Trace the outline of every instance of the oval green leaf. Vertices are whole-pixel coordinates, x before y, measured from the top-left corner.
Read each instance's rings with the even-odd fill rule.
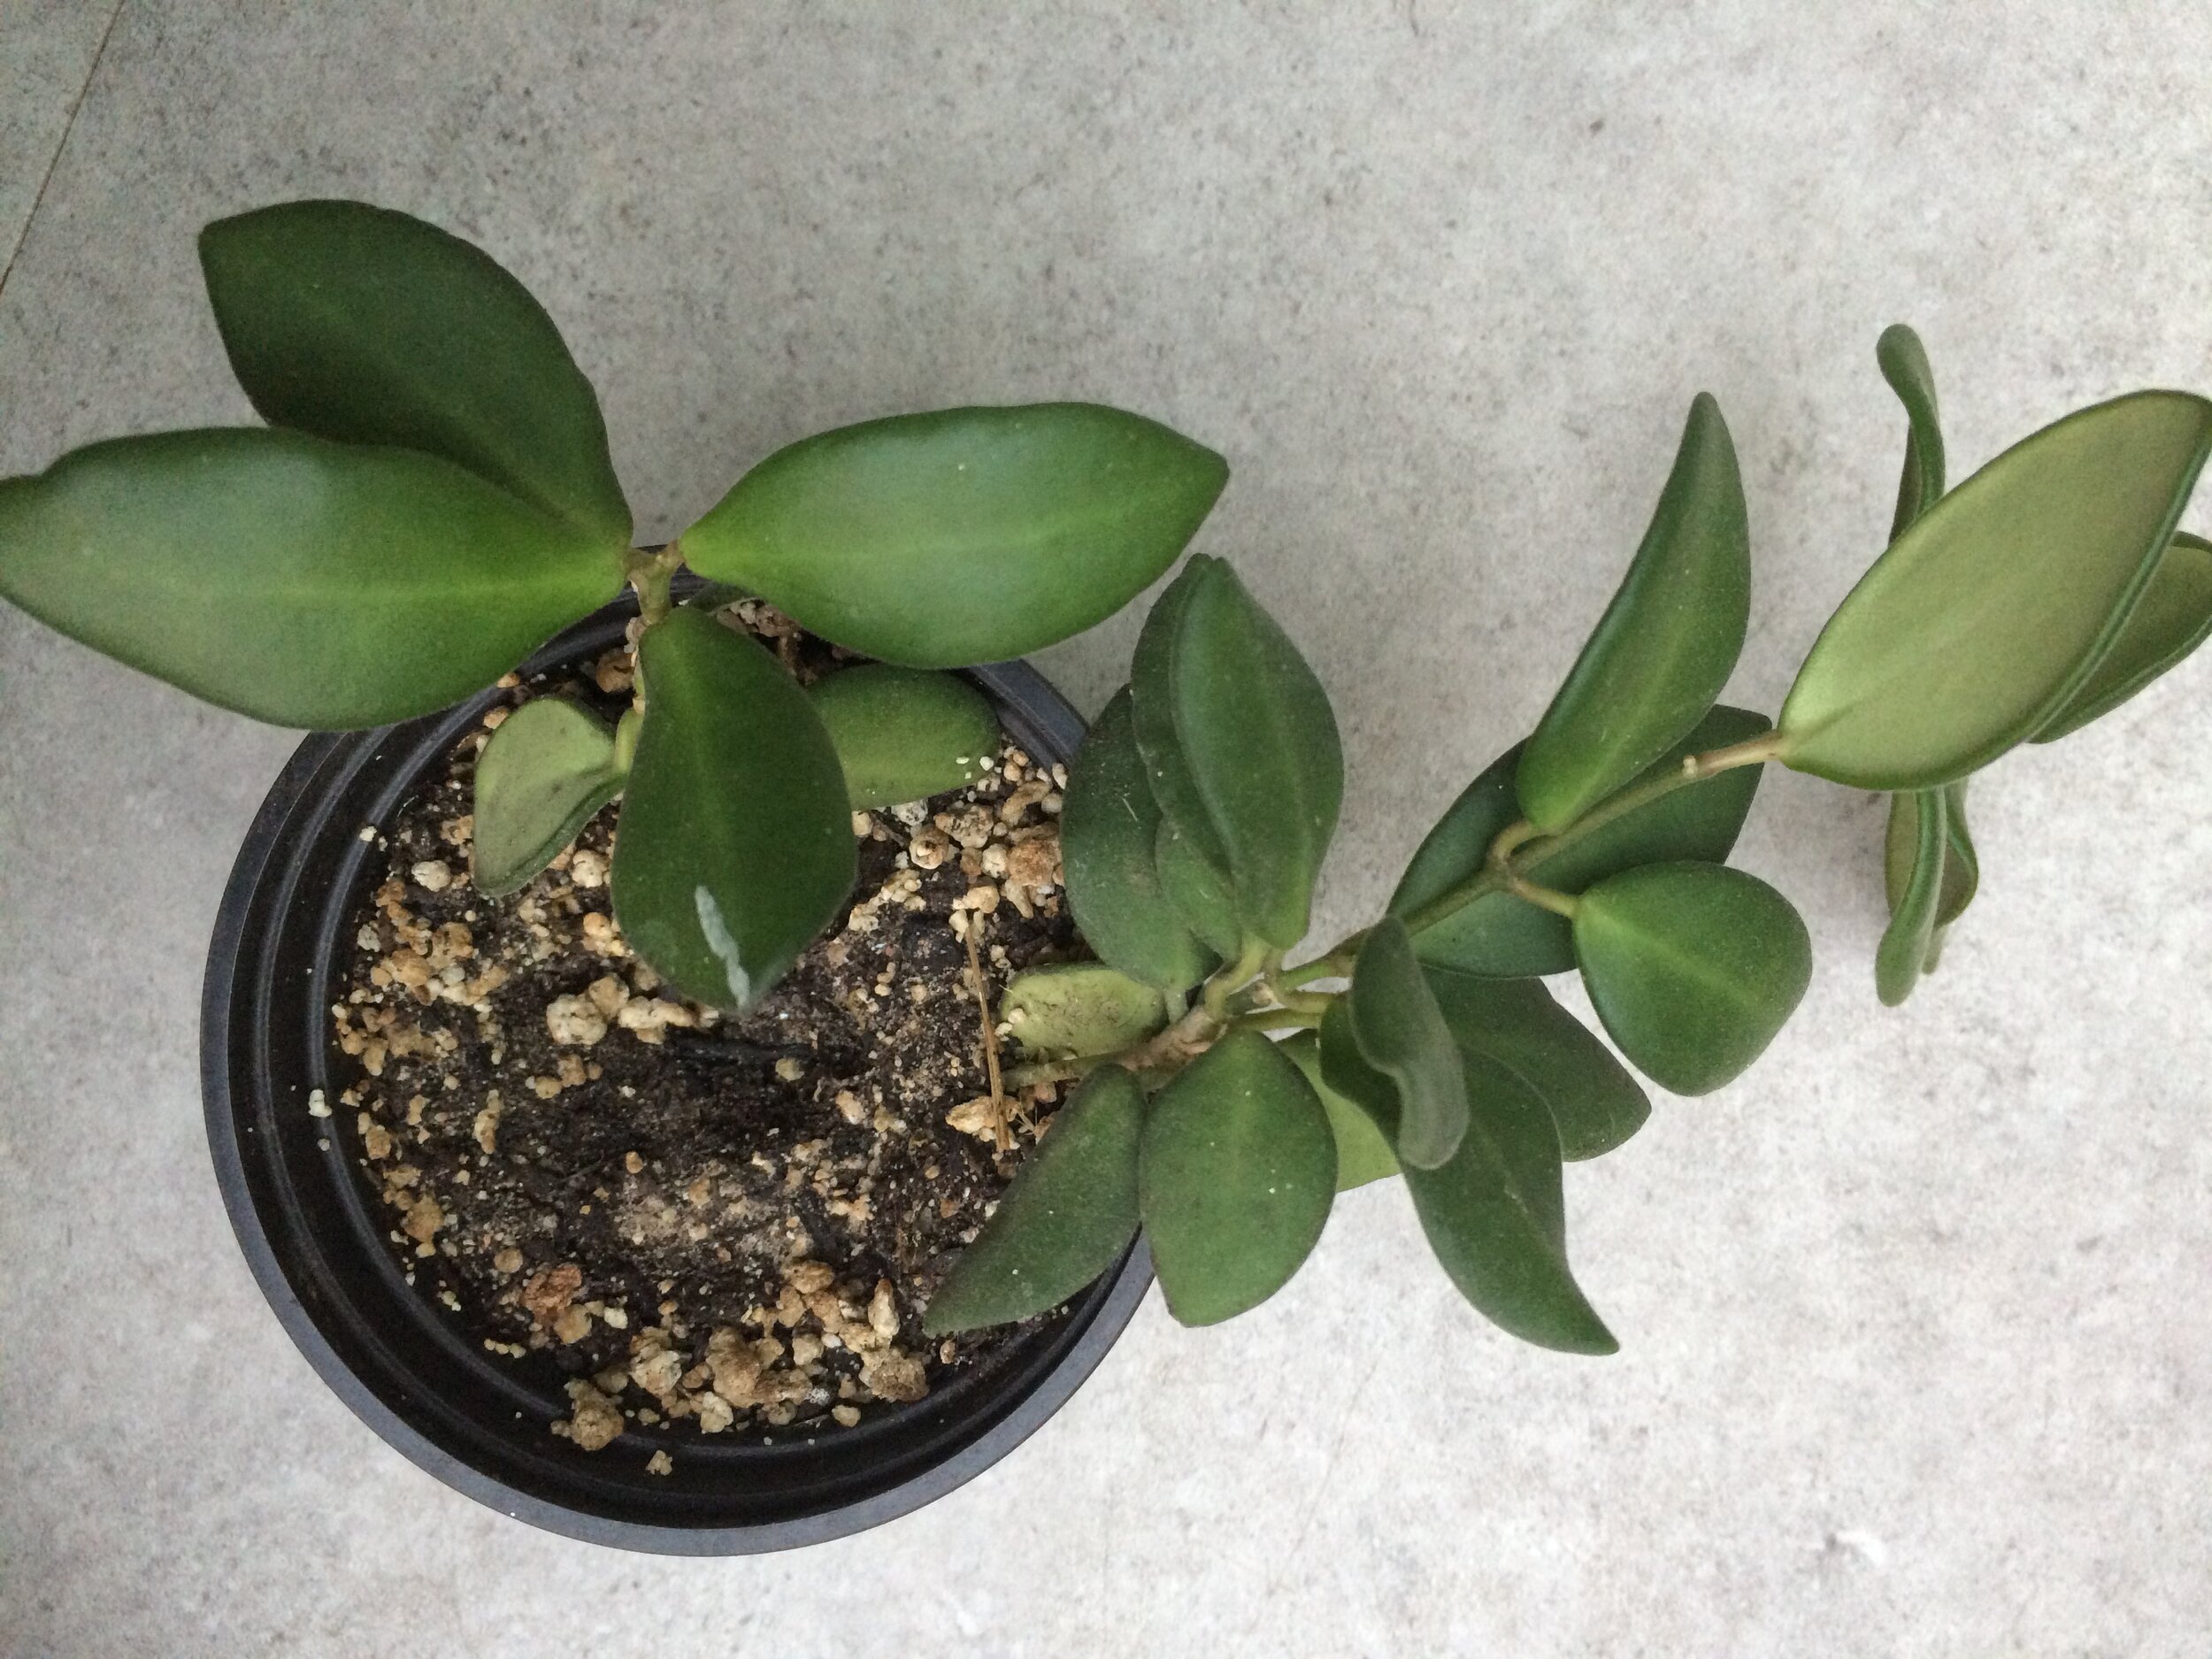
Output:
[[[476,247],[414,217],[352,201],[322,200],[283,204],[213,222],[201,233],[200,253],[209,296],[236,376],[258,412],[272,424],[342,442],[398,446],[442,457],[577,526],[590,539],[617,549],[629,542],[631,514],[612,470],[600,405],[548,315],[518,280]]]
[[[1650,1108],[1646,1092],[1604,1044],[1534,979],[1487,979],[1430,968],[1425,975],[1451,1035],[1463,1051],[1486,1055],[1509,1068],[1535,1090],[1551,1113],[1563,1156],[1570,1160],[1589,1159],[1610,1151],[1632,1137],[1648,1118]]]
[[[598,717],[564,697],[546,695],[512,710],[491,733],[476,763],[473,783],[472,865],[476,887],[496,897],[519,888],[550,864],[596,811],[620,791],[623,784],[614,732]]]
[[[1114,1054],[1154,1034],[1165,1025],[1169,1010],[1159,989],[1135,979],[1101,962],[1053,964],[1022,971],[1010,978],[1001,996],[999,1017],[1017,1042],[1032,1053],[1084,1056]]]
[[[1244,933],[1281,948],[1295,945],[1309,928],[1312,889],[1334,830],[1341,802],[1344,766],[1339,733],[1325,690],[1288,638],[1225,563],[1211,560],[1197,572],[1180,617],[1171,668],[1174,728],[1189,775],[1222,848]]]
[[[2120,634],[2165,549],[2212,442],[2212,403],[2186,394],[2144,391],[2070,414],[2004,452],[1918,518],[1876,563],[1831,618],[1801,668],[1780,716],[1781,759],[1796,769],[1856,787],[1886,790],[1926,788],[1966,776],[2047,725],[2069,704]]]
[[[2193,652],[2212,633],[2212,543],[2188,533],[2177,533],[2113,644],[2058,713],[2033,736],[2036,742],[2048,742],[2069,734],[2123,704]]]
[[[846,668],[826,676],[807,688],[816,711],[829,733],[843,769],[851,806],[863,810],[914,802],[966,785],[996,765],[1001,732],[990,703],[978,689],[953,673],[872,663]]]
[[[680,608],[644,633],[638,649],[648,699],[616,846],[611,891],[618,921],[633,949],[682,994],[710,1005],[742,1010],[752,1006],[844,905],[856,879],[856,858],[843,777],[834,749],[806,696],[764,649],[697,611]]]
[[[58,631],[211,703],[277,725],[329,729],[370,726],[434,711],[488,686],[557,631],[612,598],[622,582],[621,557],[448,461],[402,449],[341,445],[296,433],[253,428],[179,432],[96,443],[65,457],[42,475],[0,480],[0,593]]]
[[[1195,847],[1178,819],[1162,818],[1156,834],[1156,866],[1163,891],[1171,907],[1202,943],[1220,959],[1233,957],[1240,949],[1241,929],[1233,891],[1219,871]]]
[[[1678,863],[1640,867],[1609,879],[1580,895],[1573,926],[1578,958],[1594,1004],[1608,1033],[1631,1062],[1666,1089],[1686,1096],[1706,1094],[1733,1079],[1760,1055],[1793,1011],[1810,979],[1810,944],[1804,925],[1786,899],[1767,884],[1740,871],[1709,864]]]
[[[1050,403],[1015,407],[960,409],[871,421],[802,440],[760,462],[680,540],[687,562],[703,575],[757,592],[812,632],[866,654],[913,667],[951,667],[1018,657],[1074,634],[1110,615],[1163,573],[1194,534],[1226,482],[1225,460],[1151,419],[1096,404]]]
[[[1278,1045],[1297,1065],[1324,1106],[1335,1142],[1337,1157],[1336,1191],[1341,1193],[1399,1173],[1400,1166],[1376,1120],[1351,1100],[1328,1085],[1323,1073],[1319,1034],[1311,1030],[1294,1033]]]
[[[1182,992],[1203,979],[1219,959],[1194,936],[1164,888],[1156,859],[1161,813],[1146,781],[1144,762],[1136,744],[1130,691],[1126,687],[1116,694],[1087,733],[1069,772],[1061,825],[1064,887],[1075,919],[1087,941],[1102,959],[1136,979],[1165,991]]]
[[[1512,784],[1517,746],[1481,774],[1444,815],[1416,853],[1390,902],[1390,912],[1408,918],[1422,961],[1456,972],[1505,979],[1565,972],[1575,966],[1571,930],[1566,919],[1504,892],[1491,893],[1455,909],[1438,902],[1482,872],[1491,841],[1520,815]],[[1533,843],[1524,849],[1521,862],[1532,880],[1574,895],[1609,875],[1643,864],[1680,861],[1724,862],[1732,849],[1753,803],[1763,768],[1748,765],[1727,769],[1562,841]],[[1677,771],[1685,757],[1745,742],[1769,729],[1764,715],[1722,705],[1710,710],[1688,735],[1631,782],[1632,787]]]
[[[1946,462],[1932,370],[1919,336],[1909,326],[1895,323],[1885,330],[1878,341],[1877,360],[1885,379],[1904,406],[1908,419],[1908,441],[1891,534],[1893,540],[1944,495]]]
[[[1876,952],[1875,972],[1878,995],[1886,1006],[1900,1005],[1909,997],[1926,967],[1937,931],[1948,844],[1947,791],[1939,789],[1893,795],[1886,845],[1886,877],[1891,918]]]
[[[1366,1066],[1390,1080],[1396,1103],[1381,1116],[1401,1164],[1418,1168],[1438,1168],[1453,1155],[1467,1125],[1467,1090],[1457,1047],[1415,956],[1410,937],[1400,919],[1387,916],[1368,931],[1356,955],[1348,990],[1342,999],[1351,1035]]]
[[[1325,1109],[1295,1064],[1256,1032],[1238,1032],[1225,1037],[1181,1072],[1155,1099],[1143,1132],[1139,1203],[1159,1281],[1172,1317],[1188,1326],[1215,1324],[1256,1307],[1288,1280],[1318,1240],[1336,1190],[1335,1146]]]
[[[1716,400],[1702,392],[1694,399],[1675,463],[1650,525],[1624,580],[1525,749],[1515,780],[1524,814],[1541,830],[1561,829],[1674,746],[1712,706],[1740,653],[1747,623],[1750,576],[1747,513],[1733,445]]]
[[[1143,1094],[1131,1073],[1108,1065],[1091,1073],[1058,1113],[1001,1199],[997,1209],[931,1300],[922,1319],[926,1334],[939,1336],[1033,1317],[1054,1309],[1111,1267],[1138,1233],[1140,1150],[1145,1116]]]
[[[1481,1053],[1466,1055],[1471,1117],[1469,1130],[1454,1157],[1439,1170],[1405,1170],[1406,1187],[1439,1263],[1473,1307],[1505,1332],[1537,1346],[1568,1353],[1606,1356],[1619,1347],[1576,1282],[1567,1260],[1560,1146],[1551,1117],[1541,1099],[1517,1073]]]

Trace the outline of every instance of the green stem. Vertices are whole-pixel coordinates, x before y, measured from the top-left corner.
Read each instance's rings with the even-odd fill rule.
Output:
[[[678,543],[672,542],[656,551],[633,550],[627,558],[626,574],[639,596],[641,619],[648,628],[664,619],[672,611],[671,587],[672,577],[681,562]]]
[[[1208,1017],[1217,1025],[1226,1021],[1228,998],[1266,968],[1271,952],[1263,941],[1248,941],[1241,955],[1233,962],[1217,971],[1205,983],[1201,1002]]]

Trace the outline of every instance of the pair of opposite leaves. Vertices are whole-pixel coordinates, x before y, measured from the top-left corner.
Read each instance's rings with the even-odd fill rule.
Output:
[[[520,284],[474,246],[405,215],[349,202],[302,202],[217,221],[200,240],[208,290],[234,369],[267,427],[180,432],[99,442],[65,456],[42,475],[0,480],[0,592],[61,631],[218,704],[282,725],[369,726],[440,709],[493,682],[557,631],[615,597],[625,580],[632,518],[611,465],[598,402],[550,320]],[[893,663],[933,668],[1018,656],[1096,623],[1157,577],[1181,550],[1226,480],[1221,458],[1152,421],[1095,405],[947,411],[843,428],[787,447],[755,467],[684,537],[684,557],[703,575],[757,592],[831,641]],[[828,849],[844,797],[834,752],[794,687],[772,687],[744,641],[678,620],[642,653],[658,694],[623,787],[649,803],[619,843],[660,867],[628,883],[665,978],[699,999],[726,1003],[741,979],[757,991],[833,913],[850,886],[850,849]],[[742,871],[708,861],[743,847],[768,853],[796,843],[794,856]],[[643,822],[705,829],[699,847],[666,843]],[[730,695],[764,700],[735,719],[715,699]],[[654,735],[695,715],[714,729]],[[751,823],[716,824],[741,802]],[[658,781],[664,761],[696,770]]]

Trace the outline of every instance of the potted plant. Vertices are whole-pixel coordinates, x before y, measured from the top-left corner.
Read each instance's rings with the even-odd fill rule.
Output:
[[[984,668],[1100,621],[1171,567],[1225,484],[1221,458],[1150,421],[1089,405],[945,411],[825,433],[767,457],[669,547],[634,549],[595,402],[542,311],[484,254],[416,220],[355,204],[299,203],[211,225],[201,250],[226,346],[267,428],[99,443],[0,488],[0,592],[59,628],[213,701],[270,720],[357,733],[309,739],[249,838],[211,957],[205,1063],[217,1167],[261,1283],[311,1360],[387,1437],[457,1486],[564,1531],[655,1548],[760,1548],[851,1530],[933,1496],[1004,1450],[1080,1381],[1156,1270],[1171,1314],[1191,1325],[1234,1317],[1279,1289],[1315,1245],[1336,1191],[1401,1175],[1440,1264],[1478,1311],[1525,1340],[1588,1354],[1616,1343],[1568,1263],[1562,1165],[1617,1147],[1650,1111],[1643,1084],[1701,1094],[1739,1076],[1787,1021],[1810,973],[1807,930],[1778,891],[1725,863],[1768,763],[1893,795],[1880,995],[1909,995],[1975,891],[1964,780],[2018,742],[2061,737],[2132,695],[2212,630],[2212,549],[2176,527],[2212,439],[2212,403],[2180,392],[2136,393],[2044,427],[1947,494],[1932,375],[1909,330],[1885,334],[1877,357],[1907,409],[1907,456],[1891,543],[1816,641],[1777,719],[1717,704],[1747,628],[1751,554],[1734,449],[1716,402],[1698,397],[1644,542],[1541,722],[1448,807],[1374,924],[1295,963],[1343,789],[1344,756],[1325,691],[1226,563],[1194,555],[1150,611],[1125,687],[1087,733],[1033,675]],[[1611,1047],[1551,998],[1546,976],[1579,972]]]

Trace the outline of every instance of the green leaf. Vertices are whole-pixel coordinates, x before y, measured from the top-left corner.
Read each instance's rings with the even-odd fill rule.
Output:
[[[1071,636],[1105,618],[1156,579],[1182,550],[1217,500],[1228,475],[1223,458],[1150,419],[1100,405],[1053,403],[1014,407],[966,408],[872,421],[810,437],[778,451],[749,472],[718,505],[680,538],[687,563],[707,578],[740,584],[766,598],[808,629],[865,654],[915,667],[949,667],[1014,657]]]
[[[2014,446],[1947,495],[1899,536],[1832,617],[1799,672],[1778,720],[1782,761],[1799,770],[1857,787],[1886,790],[1924,788],[1964,777],[2048,724],[2067,707],[2120,635],[2166,549],[2212,442],[2212,403],[2186,394],[2144,391],[2073,413]]]
[[[1465,1055],[1471,1114],[1469,1130],[1454,1157],[1439,1170],[1405,1170],[1407,1189],[1434,1254],[1456,1286],[1476,1310],[1510,1334],[1540,1347],[1571,1353],[1605,1356],[1619,1346],[1575,1282],[1566,1256],[1560,1145],[1546,1104],[1517,1073],[1480,1052]]]
[[[680,608],[643,634],[638,649],[648,699],[616,847],[611,890],[617,918],[632,948],[684,995],[710,1005],[750,1008],[843,906],[855,881],[856,860],[844,782],[834,749],[805,695],[764,649],[697,611]]]
[[[1694,400],[1677,457],[1646,535],[1624,580],[1527,745],[1517,772],[1517,791],[1525,816],[1541,830],[1559,830],[1666,752],[1711,708],[1740,653],[1747,622],[1750,573],[1746,511],[1732,442],[1715,399],[1702,393]]]
[[[1933,374],[1920,339],[1909,326],[1896,323],[1885,330],[1877,342],[1877,359],[1884,377],[1906,409],[1909,425],[1907,448],[1891,534],[1893,540],[1919,516],[1932,507],[1944,493],[1946,464]]]
[[[65,457],[42,475],[0,480],[0,594],[69,636],[216,704],[279,725],[329,729],[374,726],[439,710],[490,684],[552,634],[613,597],[622,583],[621,557],[448,462],[407,450],[341,445],[295,433],[255,428],[179,432],[96,443]]]
[[[1965,812],[1966,780],[1934,791],[1893,795],[1886,841],[1886,891],[1894,931],[1909,890],[1918,851],[1919,801],[1924,795],[1939,800],[1945,833],[1939,881],[1931,927],[1918,972],[1934,972],[1948,931],[1970,905],[1978,887],[1978,858],[1970,836]],[[1878,991],[1884,968],[1878,952]],[[1884,945],[1891,946],[1890,934],[1886,932]],[[1902,941],[1891,948],[1904,950]]]
[[[1002,994],[999,1019],[1010,1026],[1013,1039],[1030,1052],[1087,1056],[1116,1053],[1154,1034],[1167,1024],[1168,1010],[1160,990],[1131,978],[1102,963],[1050,964],[1023,971],[1010,978]]]
[[[611,467],[599,403],[549,318],[518,281],[473,245],[406,214],[349,201],[298,201],[212,222],[201,233],[200,253],[210,298],[236,375],[256,409],[272,424],[345,442],[397,446],[442,457],[574,526],[590,540],[618,549],[631,536],[631,515]]]
[[[1947,849],[1943,883],[1936,919],[1939,931],[1954,924],[1970,905],[1978,888],[1978,857],[1970,833],[1965,808],[1968,781],[1964,779],[1945,787]]]
[[[1204,979],[1219,959],[1195,939],[1166,895],[1156,860],[1161,814],[1145,779],[1144,762],[1136,744],[1130,693],[1126,687],[1116,694],[1087,733],[1069,772],[1061,822],[1064,888],[1075,919],[1086,940],[1103,961],[1159,989],[1179,993]]]
[[[1179,621],[1170,683],[1175,734],[1206,816],[1221,842],[1244,932],[1281,948],[1296,944],[1308,930],[1311,890],[1335,827],[1342,795],[1343,767],[1340,738],[1326,693],[1294,645],[1224,562],[1210,560],[1186,577],[1191,587]],[[1140,685],[1140,708],[1150,688]]]
[[[2062,709],[2034,734],[2033,741],[2048,742],[2073,733],[2122,704],[2193,653],[2212,633],[2212,542],[2185,532],[2175,534],[2115,641]]]
[[[548,866],[598,810],[620,792],[625,776],[618,762],[615,733],[598,717],[564,697],[546,695],[511,710],[486,742],[474,770],[472,858],[475,885],[495,897],[517,890]]]
[[[1400,1165],[1380,1128],[1366,1111],[1327,1084],[1324,1076],[1318,1033],[1310,1030],[1297,1032],[1277,1045],[1299,1067],[1325,1108],[1335,1142],[1337,1159],[1336,1191],[1341,1193],[1399,1173]]]
[[[1454,1039],[1413,952],[1411,940],[1401,920],[1387,916],[1367,932],[1355,961],[1349,989],[1342,999],[1347,1027],[1366,1067],[1389,1082],[1393,1098],[1387,1101],[1354,1094],[1384,1127],[1400,1162],[1408,1167],[1435,1168],[1451,1157],[1467,1125],[1467,1090]]]
[[[1810,979],[1810,943],[1803,924],[1788,901],[1769,885],[1742,872],[1715,864],[1686,862],[1645,866],[1611,878],[1581,895],[1574,919],[1574,940],[1583,975],[1601,1023],[1630,1061],[1663,1087],[1685,1096],[1706,1094],[1733,1079],[1758,1056],[1793,1011]]]
[[[1572,895],[1617,872],[1644,864],[1687,860],[1718,863],[1729,856],[1750,810],[1763,768],[1748,764],[1724,771],[1613,819],[1564,844],[1532,843],[1521,854],[1530,879]],[[1416,931],[1416,949],[1423,962],[1462,973],[1508,979],[1569,972],[1576,965],[1567,919],[1504,892],[1487,895]],[[1432,902],[1481,873],[1491,841],[1519,816],[1512,776],[1521,750],[1517,745],[1487,768],[1448,810],[1416,853],[1390,902],[1389,911],[1410,919]],[[1683,757],[1747,741],[1769,728],[1764,716],[1724,705],[1712,709],[1687,736],[1631,782],[1633,787],[1678,770]]]
[[[1876,953],[1875,972],[1878,996],[1886,1005],[1895,1006],[1908,999],[1925,968],[1934,941],[1943,892],[1948,837],[1947,791],[1937,789],[1893,795],[1886,842],[1886,870],[1891,918]]]
[[[1325,1110],[1294,1061],[1256,1033],[1240,1032],[1225,1036],[1176,1077],[1155,1099],[1145,1126],[1140,1171],[1141,1209],[1157,1275],[1171,1315],[1187,1326],[1216,1324],[1258,1305],[1290,1279],[1320,1237],[1335,1192],[1335,1148]]]
[[[1163,891],[1171,907],[1206,948],[1221,959],[1233,957],[1240,949],[1241,933],[1233,892],[1219,872],[1195,848],[1177,820],[1163,817],[1156,829],[1156,867]]]
[[[1651,1108],[1643,1088],[1605,1046],[1535,979],[1483,979],[1430,968],[1425,976],[1446,1024],[1463,1052],[1479,1052],[1504,1065],[1536,1091],[1552,1115],[1563,1155],[1571,1161],[1595,1157],[1621,1145],[1646,1122]]]
[[[851,806],[861,810],[918,801],[964,786],[996,765],[1001,737],[997,718],[988,700],[968,682],[951,673],[878,664],[846,667],[813,682],[807,693],[833,742],[844,772]]]
[[[1111,1267],[1138,1233],[1140,1150],[1146,1113],[1142,1091],[1130,1072],[1110,1064],[1091,1073],[1060,1110],[999,1202],[997,1209],[930,1301],[922,1327],[932,1337],[1034,1317],[1058,1306]]]

